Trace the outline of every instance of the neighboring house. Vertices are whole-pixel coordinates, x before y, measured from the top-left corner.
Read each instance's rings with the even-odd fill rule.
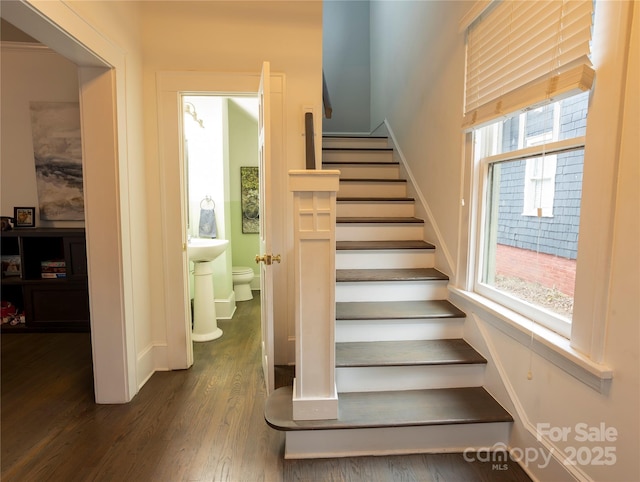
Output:
[[[639,480],[637,455],[640,451],[639,323],[639,205],[638,112],[640,3],[634,2],[595,2],[610,13],[597,21],[596,83],[590,105],[583,174],[576,172],[572,184],[582,180],[582,200],[568,199],[576,186],[555,182],[553,208],[567,201],[566,212],[553,214],[568,227],[547,251],[572,260],[578,255],[574,317],[570,340],[558,336],[547,343],[536,327],[527,333],[511,330],[504,308],[479,304],[468,269],[474,237],[469,160],[463,153],[468,140],[461,129],[465,68],[465,34],[460,22],[477,2],[375,2],[368,7],[367,34],[370,76],[364,89],[369,90],[368,130],[387,120],[420,194],[428,240],[438,245],[437,266],[451,276],[452,298],[468,312],[464,336],[490,358],[487,385],[518,417],[512,445],[537,451],[586,447],[590,455],[599,448],[613,447],[614,459],[605,464],[583,463],[574,470],[587,480]],[[281,161],[273,177],[280,187],[274,201],[278,215],[276,248],[287,254],[291,224],[286,182],[287,170],[304,168],[301,115],[306,105],[320,113],[323,21],[321,2],[22,2],[3,2],[1,16],[79,65],[81,99],[86,108],[87,152],[91,157],[85,179],[96,397],[100,403],[125,403],[131,399],[155,371],[177,368],[176,346],[186,341],[172,337],[176,266],[168,256],[176,246],[171,229],[181,199],[170,183],[171,163],[163,161],[158,130],[162,115],[157,93],[159,72],[259,72],[262,61],[271,61],[272,71],[286,75],[283,118],[278,119]],[[278,291],[274,303],[280,311],[275,328],[276,363],[293,362],[292,269],[285,256],[277,272]],[[531,250],[531,238],[510,220],[500,232],[500,242]],[[615,440],[599,439],[587,446],[575,437],[579,426],[616,430]],[[570,478],[563,465],[529,465],[533,474],[545,480]],[[347,121],[338,128],[343,132],[363,131],[360,121]],[[565,438],[549,438],[548,427],[569,429]],[[578,241],[571,214],[579,209],[582,226]],[[556,173],[574,161],[558,155]],[[328,80],[329,89],[344,89],[349,84]],[[526,166],[511,174],[521,186]],[[525,205],[511,214],[521,220]],[[341,106],[333,104],[338,123]],[[510,194],[525,202],[523,192]],[[3,106],[3,127],[9,114]],[[3,204],[21,202],[3,197]],[[605,379],[610,368],[614,379]]]
[[[577,256],[583,164],[582,155],[572,152],[553,156],[545,162],[548,172],[545,179],[538,181],[532,180],[533,169],[528,170],[526,160],[502,169],[501,175],[509,180],[500,194],[501,211],[499,215],[501,222],[499,226],[498,243],[523,249],[531,250],[575,260]],[[524,146],[543,143],[546,135],[549,141],[554,137],[558,139],[583,135],[586,129],[587,95],[582,95],[577,99],[570,99],[570,103],[562,105],[557,117],[557,125],[554,126],[553,109],[546,109],[527,113],[526,134],[523,138]],[[510,135],[518,121],[517,117],[508,119],[503,143],[517,147],[518,139]],[[536,213],[536,201],[541,203],[543,210],[540,227]],[[538,229],[544,233],[543,238],[549,240],[549,244],[539,245]]]
[[[506,164],[501,167],[497,237],[496,274],[515,278],[559,291],[573,299],[575,284],[575,275],[580,217],[580,202],[582,195],[582,180],[584,157],[582,151],[572,151],[542,158],[523,160]],[[539,108],[506,120],[503,127],[502,152],[582,135],[586,132],[588,94],[583,94],[569,99],[556,108]],[[539,218],[537,208],[541,209]],[[537,265],[540,269],[531,269]]]

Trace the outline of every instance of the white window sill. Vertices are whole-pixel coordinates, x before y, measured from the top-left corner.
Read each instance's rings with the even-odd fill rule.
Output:
[[[586,356],[571,347],[569,340],[540,325],[533,323],[528,319],[478,294],[453,287],[449,287],[451,294],[451,301],[462,310],[480,312],[482,319],[528,348],[530,347],[534,352],[600,393],[606,393],[613,377],[612,369],[604,365],[595,363]]]

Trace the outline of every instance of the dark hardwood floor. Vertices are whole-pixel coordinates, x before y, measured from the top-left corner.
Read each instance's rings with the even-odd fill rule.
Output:
[[[233,321],[219,321],[225,335],[216,341],[194,344],[195,365],[189,370],[155,373],[129,405],[95,405],[93,396],[90,337],[85,333],[27,334],[1,334],[1,481],[8,482],[134,481],[138,482],[209,481],[251,482],[256,481],[530,481],[516,462],[510,461],[506,470],[492,470],[492,463],[465,462],[461,454],[423,455],[307,460],[283,460],[284,435],[267,426],[263,417],[265,397],[260,362],[259,300],[257,296],[253,301],[239,303]],[[290,383],[292,369],[279,366],[276,371],[277,385]]]

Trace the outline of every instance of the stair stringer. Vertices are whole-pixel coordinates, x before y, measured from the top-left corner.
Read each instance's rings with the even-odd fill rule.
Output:
[[[579,466],[565,463],[567,460],[561,448],[537,431],[536,427],[530,420],[513,386],[510,381],[503,363],[491,339],[484,322],[474,313],[468,310],[463,327],[463,339],[487,359],[487,363],[485,367],[483,387],[512,415],[513,421],[506,445],[506,449],[512,454],[512,459],[518,463],[532,480],[564,480],[568,476],[577,480],[590,480],[589,476],[582,471]],[[496,451],[496,444],[481,448],[485,451]],[[526,460],[533,457],[534,452],[538,458],[537,460]],[[527,462],[535,468],[535,473]],[[544,452],[544,461],[540,458]]]
[[[424,239],[434,244],[437,248],[435,254],[436,258],[435,267],[447,274],[453,279],[457,271],[455,262],[445,242],[431,210],[426,200],[419,187],[392,129],[387,119],[385,117],[384,124],[389,136],[390,145],[393,149],[394,160],[399,161],[401,172],[407,180],[407,195],[416,199],[415,207],[416,211],[415,216],[424,220]]]

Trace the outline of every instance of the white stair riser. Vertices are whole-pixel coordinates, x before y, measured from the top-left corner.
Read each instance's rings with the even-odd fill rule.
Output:
[[[377,197],[406,197],[407,194],[406,183],[402,182],[355,182],[339,183],[338,197],[370,197],[374,195]]]
[[[329,137],[324,137],[322,143],[322,148],[362,148],[364,149],[369,148],[389,148],[388,138],[351,138]]]
[[[335,342],[364,342],[387,341],[423,340],[450,339],[457,339],[463,337],[464,318],[441,318],[435,319],[387,320],[336,320]]]
[[[361,202],[353,201],[343,202],[339,201],[336,206],[336,212],[338,217],[413,217],[415,214],[414,202],[370,202],[365,201]]]
[[[335,301],[340,302],[381,301],[438,300],[448,297],[447,280],[413,280],[411,281],[371,281],[349,282],[336,282]]]
[[[511,423],[505,422],[460,424],[354,429],[291,431],[285,432],[285,459],[326,458],[377,455],[391,455],[425,453],[461,453],[467,450],[487,450],[493,447],[502,448],[508,446]]]
[[[396,240],[424,240],[424,228],[423,224],[416,223],[400,224],[387,224],[375,223],[371,224],[363,223],[339,223],[336,228],[336,241],[373,241]]]
[[[336,164],[324,165],[323,169],[340,170],[340,179],[399,179],[400,173],[398,165],[391,164],[387,165],[383,164],[377,165],[365,165],[359,166],[355,165]]]
[[[400,366],[368,367],[336,367],[336,385],[338,393],[380,391],[391,391],[425,389],[475,387],[482,386],[484,379],[485,364],[458,364],[456,365]]]
[[[322,153],[322,161],[341,162],[363,162],[367,163],[382,162],[393,162],[393,152],[388,150],[353,150],[355,151],[343,150],[334,151],[326,150]]]
[[[433,250],[408,249],[406,250],[383,250],[379,251],[369,250],[340,250],[336,251],[336,269],[394,269],[417,268],[430,268],[434,267],[435,259],[435,254]]]

